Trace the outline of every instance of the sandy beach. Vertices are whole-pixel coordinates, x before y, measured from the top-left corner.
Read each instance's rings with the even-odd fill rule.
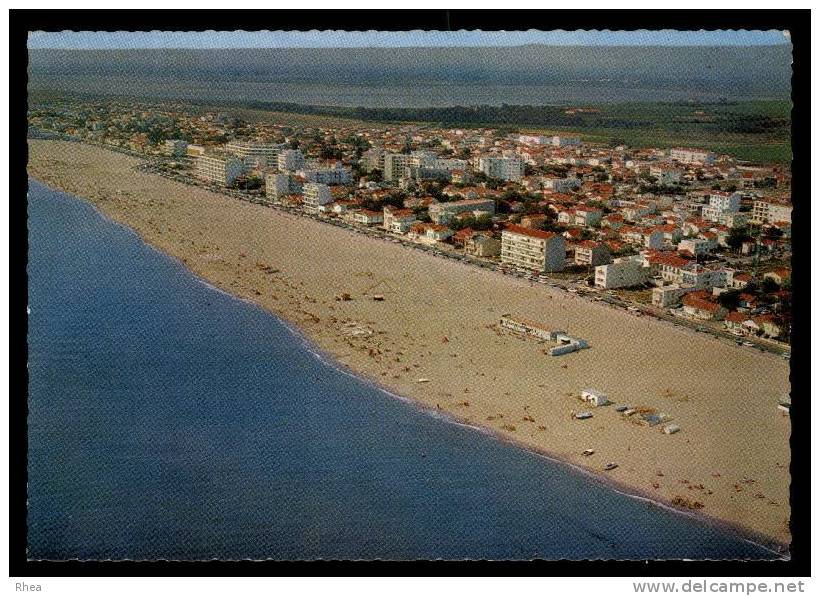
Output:
[[[134,229],[147,243],[175,257],[212,285],[254,302],[298,327],[308,338],[342,364],[398,394],[585,469],[606,480],[665,503],[702,504],[696,512],[781,544],[789,543],[790,419],[777,410],[778,400],[789,393],[789,363],[776,356],[737,347],[729,343],[523,281],[252,204],[134,170],[139,160],[85,144],[30,140],[29,174],[47,185],[87,199],[109,217]],[[587,339],[591,349],[554,358],[544,352],[550,346],[497,329],[500,316],[506,312]],[[669,415],[682,430],[672,436],[623,416],[611,406],[592,409],[578,400],[584,388],[598,388],[617,403],[650,408]],[[592,410],[592,420],[573,420],[571,413]],[[604,473],[605,462],[618,462],[619,468]],[[350,302],[334,299],[343,291],[351,295]],[[590,458],[580,455],[584,449],[596,450]],[[384,301],[373,301],[373,294],[383,294]]]

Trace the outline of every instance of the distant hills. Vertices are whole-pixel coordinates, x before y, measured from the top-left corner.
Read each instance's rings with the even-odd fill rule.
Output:
[[[176,49],[102,50],[33,50],[29,51],[31,85],[39,89],[65,89],[73,78],[102,92],[110,91],[110,81],[168,82],[169,96],[184,97],[184,84],[177,93],[172,90],[183,81],[223,83],[229,81],[243,83],[239,92],[248,100],[253,85],[298,84],[318,84],[372,87],[483,84],[499,86],[598,86],[685,90],[691,89],[694,95],[739,99],[757,96],[787,97],[790,89],[791,69],[791,49],[788,45],[737,47],[659,47],[543,46],[534,45],[517,47],[461,48],[267,49],[184,50]],[[256,99],[267,99],[258,90]],[[120,85],[137,90],[139,85]]]

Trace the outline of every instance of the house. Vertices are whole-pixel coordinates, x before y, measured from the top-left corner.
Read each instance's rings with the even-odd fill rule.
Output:
[[[611,257],[609,249],[606,244],[589,240],[582,241],[576,245],[574,261],[576,265],[587,265],[596,266],[606,264],[611,261]]]
[[[763,279],[770,279],[776,283],[781,286],[787,281],[791,279],[791,270],[786,268],[778,268],[764,274]]]
[[[702,290],[686,294],[682,299],[684,314],[694,318],[706,320],[721,320],[725,317],[727,310],[715,302],[711,300],[709,294]]]
[[[413,239],[425,244],[435,244],[443,241],[452,236],[454,232],[450,229],[443,225],[432,223],[415,223],[409,228],[408,236]]]
[[[501,251],[501,241],[485,233],[479,232],[474,232],[466,241],[464,247],[466,254],[481,257],[487,257],[498,256]]]
[[[753,317],[753,320],[763,332],[764,335],[771,338],[777,338],[786,335],[787,330],[787,326],[784,320],[772,314],[766,314]]]
[[[394,233],[404,233],[408,231],[411,225],[417,221],[415,214],[411,209],[399,209],[392,206],[388,205],[383,208],[383,228]]]
[[[730,286],[733,289],[743,289],[747,287],[749,283],[753,281],[752,276],[744,272],[739,273],[735,273],[732,278]]]
[[[652,289],[652,304],[657,307],[666,308],[677,306],[685,295],[695,290],[695,288],[689,287],[683,287],[677,284],[670,284],[672,285],[659,286]]]
[[[382,212],[375,211],[364,209],[360,209],[356,210],[353,210],[349,212],[351,220],[358,224],[368,225],[374,225],[383,223],[384,217]]]
[[[601,220],[601,226],[610,228],[614,230],[618,230],[620,228],[624,225],[624,218],[622,215],[615,213],[604,216]]]
[[[708,254],[714,249],[714,243],[710,240],[703,238],[687,238],[680,241],[677,246],[677,251],[680,253],[695,257]]]
[[[748,318],[746,315],[737,311],[732,311],[727,313],[724,320],[724,325],[728,331],[737,334],[746,334],[750,331],[743,325]]]

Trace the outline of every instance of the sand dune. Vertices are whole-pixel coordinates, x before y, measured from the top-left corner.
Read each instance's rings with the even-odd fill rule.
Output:
[[[90,146],[52,141],[31,141],[29,173],[44,183],[88,199],[110,217],[135,229],[148,243],[182,260],[191,270],[219,288],[254,301],[298,326],[307,336],[346,365],[392,390],[534,449],[545,451],[661,501],[703,505],[697,511],[785,544],[789,539],[789,419],[777,410],[777,401],[789,392],[788,362],[686,330],[548,289],[308,220],[132,170],[138,160]],[[546,345],[498,330],[497,322],[507,312],[588,339],[591,349],[559,357],[544,354]],[[581,388],[600,388],[615,402],[651,408],[669,415],[683,430],[671,436],[622,416],[611,407],[589,408],[577,399]],[[571,420],[571,412],[592,409],[594,418],[583,421]],[[620,463],[618,469],[603,473],[602,466],[611,460]],[[333,299],[341,291],[351,294],[350,302]],[[597,450],[589,459],[579,455],[588,447]],[[384,302],[371,300],[376,293],[385,295]]]

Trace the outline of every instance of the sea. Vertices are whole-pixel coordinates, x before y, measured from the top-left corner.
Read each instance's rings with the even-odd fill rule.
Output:
[[[359,378],[334,363],[282,321],[258,307],[216,289],[190,273],[180,262],[146,245],[133,231],[109,220],[87,202],[30,180],[28,199],[29,275],[28,559],[137,560],[272,559],[276,560],[555,559],[773,559],[778,555],[723,528],[617,491],[580,471],[422,409]]]

